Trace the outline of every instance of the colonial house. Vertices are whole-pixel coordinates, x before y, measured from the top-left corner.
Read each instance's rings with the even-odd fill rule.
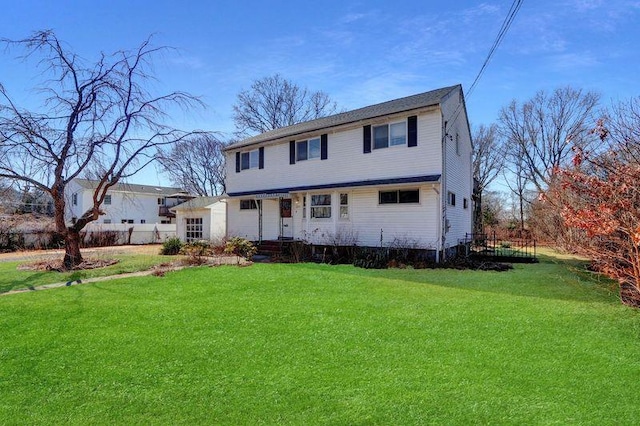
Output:
[[[170,208],[194,197],[179,188],[125,183],[118,183],[109,189],[101,207],[105,214],[96,221],[100,224],[168,224],[175,223],[175,214]],[[92,197],[98,182],[92,180],[76,178],[68,184],[65,220],[72,223],[75,218],[81,217],[93,204]]]
[[[227,146],[227,234],[255,240],[300,239],[315,244],[412,247],[432,250],[437,257],[459,243],[472,229],[472,145],[462,86],[455,85],[338,114],[270,131]]]
[[[227,212],[226,208],[227,206],[226,201],[221,197],[199,197],[187,201],[169,209],[176,214],[176,236],[185,242],[190,242],[199,240],[222,241],[226,235]]]

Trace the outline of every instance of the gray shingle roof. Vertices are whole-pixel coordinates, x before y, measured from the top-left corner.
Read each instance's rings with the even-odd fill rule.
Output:
[[[197,197],[193,199],[187,201],[176,206],[169,208],[173,211],[178,210],[188,210],[195,209],[204,208],[214,203],[223,198],[223,197],[218,196],[216,197]]]
[[[444,97],[452,91],[461,88],[460,84],[430,91],[361,108],[281,128],[269,131],[243,140],[228,146],[225,150],[231,150],[247,146],[293,136],[305,133],[383,116],[431,106],[439,105]]]
[[[169,196],[184,191],[180,188],[174,187],[167,187],[151,185],[147,185],[127,183],[118,183],[108,190],[110,191],[122,191],[145,194],[156,194],[160,196]],[[78,178],[74,180],[82,187],[86,189],[95,189],[98,183],[97,181]]]

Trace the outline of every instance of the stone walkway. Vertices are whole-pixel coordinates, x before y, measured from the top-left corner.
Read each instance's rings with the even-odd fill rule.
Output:
[[[86,278],[79,280],[68,281],[29,287],[21,289],[15,289],[4,293],[0,293],[0,297],[15,294],[89,283],[100,282],[133,277],[145,276],[153,274],[162,275],[166,272],[180,270],[191,266],[179,265],[172,265],[168,267],[154,267],[148,270],[100,277]],[[137,246],[131,245],[129,246],[103,247],[88,249],[82,249],[83,256],[97,255],[104,256],[112,256],[121,253],[154,254],[158,254],[161,246],[159,245],[153,245]],[[42,250],[40,251],[32,251],[5,253],[0,253],[0,262],[21,261],[36,261],[49,259],[64,256],[64,250]],[[216,266],[225,265],[237,265],[241,266],[250,265],[252,262],[238,256],[222,256],[210,258],[208,263],[202,265]]]

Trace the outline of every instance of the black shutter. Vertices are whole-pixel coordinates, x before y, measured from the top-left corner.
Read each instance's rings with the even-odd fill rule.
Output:
[[[417,146],[417,116],[412,116],[408,117],[408,147],[413,147]]]
[[[263,169],[264,167],[264,147],[260,147],[259,150],[259,169]]]
[[[363,152],[366,153],[371,153],[371,125],[367,125],[363,127]]]
[[[321,137],[321,160],[326,160],[328,157],[328,135],[326,134],[322,134]]]
[[[296,160],[296,149],[295,141],[290,141],[290,164],[295,164]]]
[[[241,165],[240,156],[241,156],[240,152],[236,152],[236,173],[239,173],[241,170]]]

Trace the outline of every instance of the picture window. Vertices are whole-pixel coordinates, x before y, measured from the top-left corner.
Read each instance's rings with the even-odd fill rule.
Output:
[[[379,191],[379,204],[412,204],[419,203],[419,190],[415,189],[416,190],[405,190],[383,191]]]
[[[321,194],[319,195],[311,195],[311,218],[314,219],[327,218],[331,218],[331,194]]]

